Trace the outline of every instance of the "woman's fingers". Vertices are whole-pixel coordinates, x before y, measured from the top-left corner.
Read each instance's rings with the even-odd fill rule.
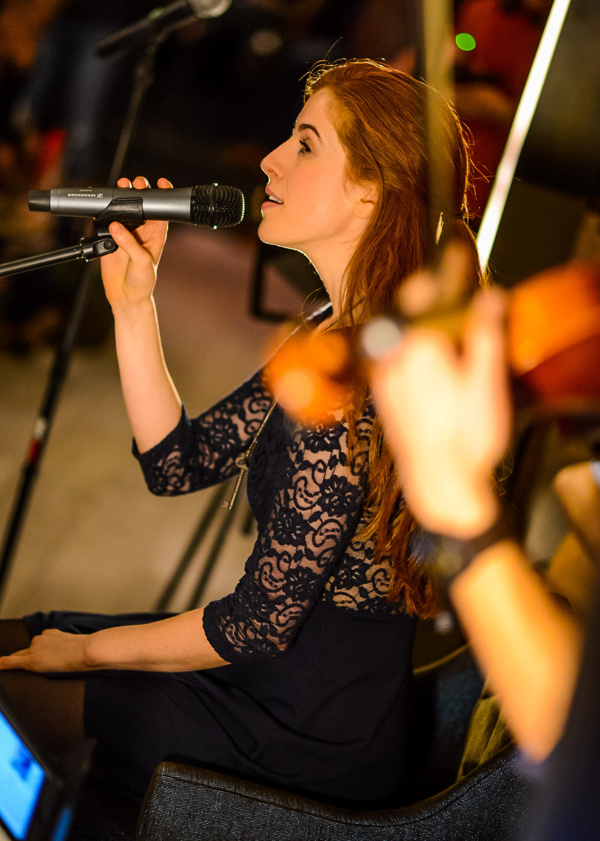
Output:
[[[0,670],[5,670],[24,669],[29,660],[30,654],[30,648],[18,651],[6,656],[0,657]]]
[[[136,176],[132,182],[126,177],[119,178],[116,185],[121,188],[146,189],[152,186],[149,181],[145,176]],[[165,189],[172,188],[173,184],[167,179],[162,177],[157,180],[157,187]]]
[[[109,231],[114,241],[119,247],[135,265],[138,269],[151,273],[154,279],[155,264],[161,251],[164,238],[163,229],[163,223],[147,223],[133,234],[119,222],[112,222],[109,226]],[[157,229],[156,237],[158,241],[154,242],[154,237],[148,235],[149,231],[148,224]]]
[[[155,221],[146,222],[135,230],[134,239],[140,244],[148,248],[156,261],[160,256],[168,228],[167,222]],[[123,248],[129,254],[133,244],[128,231],[122,226],[110,228],[113,238],[119,247]],[[131,181],[125,177],[118,179],[117,184],[119,188],[141,190],[149,189],[151,185],[148,179],[144,176],[137,176]],[[157,186],[163,189],[171,189],[173,185],[168,179],[162,177],[158,179]],[[136,253],[134,248],[133,253]]]
[[[106,295],[113,308],[124,303],[137,302],[152,295],[156,279],[157,267],[165,244],[168,228],[168,222],[151,220],[139,226],[132,232],[117,221],[110,223],[109,231],[118,248],[114,253],[104,256],[101,261],[102,274]],[[120,188],[143,191],[150,187],[150,183],[145,176],[137,176],[131,181],[124,177],[119,179],[117,183]],[[157,185],[164,190],[173,187],[166,178],[160,178]]]
[[[141,247],[132,233],[123,225],[117,221],[112,221],[109,226],[109,231],[112,237],[119,247],[122,247],[128,254],[131,249],[134,250]]]
[[[63,632],[56,629],[47,629],[40,635],[33,637],[28,648],[0,658],[0,670],[19,669],[36,672],[79,671],[89,669],[85,657],[86,635],[75,634]]]

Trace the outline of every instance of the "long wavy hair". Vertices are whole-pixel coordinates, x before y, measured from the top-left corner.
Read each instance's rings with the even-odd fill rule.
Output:
[[[378,198],[365,231],[345,272],[341,320],[348,329],[356,329],[355,312],[359,312],[361,321],[391,310],[401,281],[429,263],[450,238],[460,240],[470,257],[470,282],[474,289],[484,282],[474,237],[467,223],[466,193],[469,177],[469,152],[465,131],[453,107],[430,86],[383,63],[366,59],[317,64],[308,75],[304,100],[325,87],[333,95],[335,106],[332,118],[348,159],[347,176],[354,183],[374,183],[378,189]],[[427,617],[437,613],[438,599],[435,581],[409,552],[409,539],[416,521],[405,504],[380,421],[376,416],[370,442],[369,461],[369,488],[365,505],[371,516],[361,537],[374,539],[376,560],[389,558],[392,570],[389,600],[403,600],[408,612]],[[351,458],[357,443],[357,423],[370,396],[366,379],[361,383],[348,414]]]

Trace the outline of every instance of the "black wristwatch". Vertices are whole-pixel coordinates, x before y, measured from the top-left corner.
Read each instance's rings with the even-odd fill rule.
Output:
[[[434,563],[436,571],[446,583],[450,582],[465,569],[472,562],[474,558],[486,549],[506,539],[513,539],[517,536],[514,517],[506,506],[501,506],[499,515],[491,526],[481,534],[468,540],[461,540],[445,535],[435,535],[436,557]]]

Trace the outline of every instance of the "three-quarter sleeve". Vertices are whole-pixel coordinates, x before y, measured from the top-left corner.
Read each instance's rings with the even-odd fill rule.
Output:
[[[171,496],[188,493],[210,486],[230,477],[238,471],[235,458],[249,446],[273,400],[263,383],[262,373],[258,372],[241,386],[206,412],[191,420],[184,408],[178,424],[164,439],[148,451],[140,454],[134,441],[133,453],[139,461],[147,486],[153,494]]]
[[[258,530],[258,537],[245,567],[245,572],[233,593],[208,605],[204,613],[204,627],[208,639],[218,653],[229,662],[282,654],[292,642],[319,597],[332,570],[342,556],[355,531],[364,500],[366,487],[365,471],[349,464],[347,456],[347,427],[341,424],[330,428],[313,429],[297,427],[284,454],[285,464],[277,471],[280,481]]]

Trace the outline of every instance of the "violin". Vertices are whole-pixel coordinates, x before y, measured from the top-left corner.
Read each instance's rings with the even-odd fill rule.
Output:
[[[600,415],[600,260],[575,260],[541,272],[521,282],[508,291],[507,322],[507,357],[516,412],[525,411],[553,415]],[[320,332],[300,327],[274,352],[266,366],[267,383],[287,413],[307,425],[331,424],[339,420],[339,411],[348,401],[357,383],[359,373],[368,374],[369,359],[374,357],[367,348],[374,341],[391,348],[399,339],[408,321],[397,313],[352,328]],[[410,319],[409,324],[439,327],[458,339],[469,308],[463,303],[450,312],[440,313],[433,312]]]

